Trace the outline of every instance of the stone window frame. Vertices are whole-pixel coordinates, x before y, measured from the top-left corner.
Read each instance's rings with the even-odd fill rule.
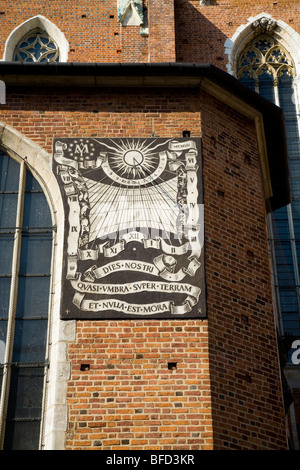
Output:
[[[65,322],[60,317],[61,275],[63,255],[63,237],[64,229],[63,225],[64,215],[63,202],[56,178],[51,170],[52,156],[37,144],[32,141],[8,124],[0,122],[0,146],[7,154],[28,168],[42,188],[50,208],[53,223],[56,227],[53,236],[53,255],[52,264],[53,268],[51,275],[52,279],[50,292],[49,325],[49,364],[47,380],[45,381],[44,400],[42,415],[40,450],[65,450],[65,439],[68,423],[68,410],[66,400],[66,393],[67,383],[70,378],[71,367],[68,358],[68,343],[75,341],[76,327],[76,320]]]
[[[261,23],[262,20],[268,20],[272,31],[277,40],[290,54],[294,62],[295,68],[295,73],[296,77],[300,77],[300,35],[282,20],[276,20],[269,14],[263,12],[253,17],[248,18],[247,23],[240,26],[231,38],[227,38],[224,44],[225,54],[228,58],[227,65],[227,72],[232,75],[236,76],[236,65],[237,59],[241,52],[245,47],[257,34],[255,30],[255,23]]]
[[[42,15],[37,15],[29,19],[17,26],[9,35],[7,39],[5,44],[5,48],[2,61],[14,61],[14,57],[15,49],[23,37],[27,36],[32,30],[39,30],[44,32],[48,34],[53,40],[57,44],[59,52],[59,62],[68,62],[69,44],[63,32],[53,23]]]
[[[298,117],[298,126],[300,134],[300,35],[295,31],[291,27],[281,20],[277,20],[267,13],[263,12],[253,17],[248,18],[247,24],[243,24],[237,29],[232,38],[225,41],[225,53],[228,57],[227,69],[230,74],[237,76],[237,67],[239,58],[241,54],[256,36],[265,34],[274,37],[278,44],[282,46],[284,50],[288,53],[290,58],[293,62],[293,96],[296,107],[296,114]],[[281,334],[285,334],[279,308],[277,308],[276,319],[278,328]],[[272,239],[272,229],[271,214],[269,214],[268,221],[268,228],[270,235],[270,239]],[[277,305],[280,305],[279,300],[279,295],[274,287],[274,298],[277,299]],[[276,262],[275,264],[274,254],[272,264],[275,276],[276,276]],[[300,270],[296,267],[296,274],[299,281],[298,285],[300,285]],[[290,204],[287,208],[290,220],[292,218]],[[274,251],[271,246],[271,256]],[[297,267],[296,258],[294,266]],[[274,90],[275,96],[276,99],[276,90]]]

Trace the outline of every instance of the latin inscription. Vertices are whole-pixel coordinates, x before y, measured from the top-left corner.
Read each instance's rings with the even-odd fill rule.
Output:
[[[203,259],[204,219],[200,139],[81,139],[54,139],[53,168],[60,186],[65,208],[65,227],[62,311],[62,318],[164,318],[205,317],[205,283]]]

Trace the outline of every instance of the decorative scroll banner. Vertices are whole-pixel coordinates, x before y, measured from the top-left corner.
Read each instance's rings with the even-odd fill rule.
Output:
[[[197,318],[206,316],[204,260],[204,220],[201,143],[200,138],[102,139],[91,138],[83,139],[64,138],[54,140],[53,168],[63,196],[65,215],[65,227],[63,277],[61,315],[63,319],[89,318],[93,319],[122,318]]]

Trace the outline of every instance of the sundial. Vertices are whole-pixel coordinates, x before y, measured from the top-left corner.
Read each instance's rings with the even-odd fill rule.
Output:
[[[203,253],[204,228],[201,153],[200,139],[150,138],[98,139],[65,138],[54,140],[53,166],[63,197],[66,220],[65,227],[62,314],[62,318],[176,318],[205,316],[204,262]]]

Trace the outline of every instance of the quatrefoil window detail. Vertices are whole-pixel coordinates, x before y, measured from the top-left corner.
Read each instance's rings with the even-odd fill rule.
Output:
[[[58,62],[59,58],[59,50],[57,45],[55,42],[47,33],[40,30],[30,31],[26,36],[21,39],[15,49],[14,57],[14,61],[19,62]]]
[[[260,75],[265,74],[273,77],[274,81],[276,81],[283,75],[294,76],[294,69],[293,62],[287,51],[275,39],[267,35],[263,35],[257,37],[244,49],[239,58],[238,63],[238,78],[241,79],[246,77],[250,77],[256,81]]]

